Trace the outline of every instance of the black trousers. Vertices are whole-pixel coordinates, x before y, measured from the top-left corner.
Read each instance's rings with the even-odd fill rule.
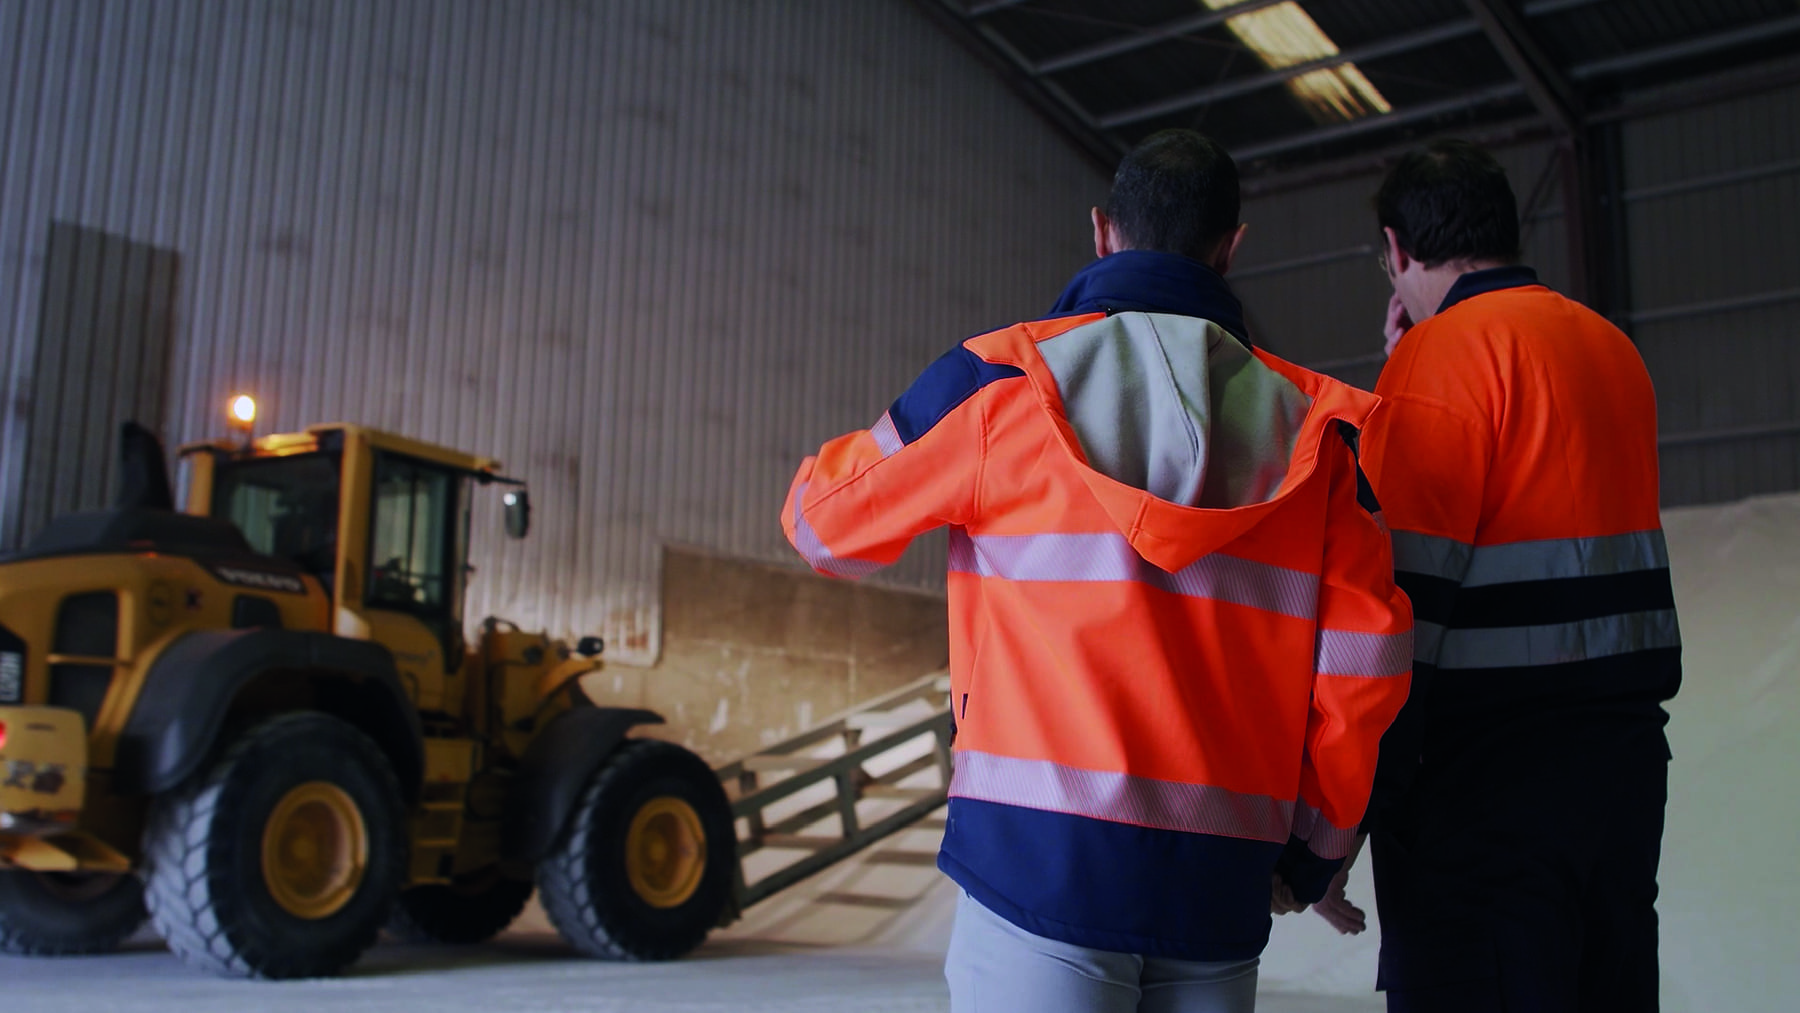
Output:
[[[1400,813],[1370,841],[1382,938],[1378,987],[1386,991],[1389,1013],[1652,1013],[1658,1010],[1658,932],[1654,901],[1667,789],[1668,747],[1660,727],[1600,728],[1591,735],[1472,736],[1453,753],[1431,753]]]

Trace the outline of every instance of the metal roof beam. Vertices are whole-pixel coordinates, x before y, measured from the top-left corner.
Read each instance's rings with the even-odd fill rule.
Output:
[[[1037,63],[1032,72],[1038,75],[1053,74],[1114,57],[1212,28],[1230,19],[1293,0],[1245,0],[1226,9],[1207,11],[1066,53]],[[1541,16],[1595,3],[1601,0],[1530,0],[1523,11],[1527,17]],[[971,16],[1010,6],[1023,0],[995,0],[970,12]]]
[[[1053,82],[1038,79],[1028,74],[1028,62],[1001,34],[988,25],[975,22],[956,0],[914,0],[918,8],[1002,78],[1014,92],[1059,129],[1092,161],[1096,168],[1110,176],[1127,146],[1119,139],[1100,130],[1082,105]]]
[[[1573,136],[1581,130],[1582,112],[1578,93],[1570,82],[1545,54],[1527,28],[1522,17],[1507,0],[1465,0],[1471,14],[1538,109],[1567,135]]]
[[[1481,90],[1386,114],[1368,117],[1232,150],[1233,159],[1245,162],[1316,144],[1356,136],[1376,130],[1405,125],[1463,111],[1487,104],[1524,96],[1524,87],[1515,81],[1508,81]]]
[[[1228,80],[1214,85],[1098,117],[1097,122],[1102,129],[1110,129],[1203,106],[1281,84],[1308,73],[1345,64],[1378,59],[1424,48],[1481,31],[1475,20],[1458,20],[1417,32],[1382,40],[1316,60],[1258,74]]]
[[[1526,0],[1523,6],[1523,14],[1529,18],[1542,17],[1579,7],[1591,5],[1602,0]]]
[[[1125,54],[1160,43],[1215,27],[1232,18],[1290,1],[1286,0],[1247,0],[1224,10],[1210,10],[1083,48],[1039,62],[1033,69],[1033,73],[1040,76],[1056,73]]]
[[[1524,95],[1524,86],[1514,81],[1470,93],[1407,109],[1296,134],[1231,151],[1238,161],[1248,161],[1392,126],[1401,126]],[[1608,73],[1647,69],[1666,63],[1800,31],[1800,14],[1617,57],[1576,65],[1567,76],[1578,81]],[[1645,111],[1635,110],[1599,114],[1595,120],[1614,120]]]
[[[1385,172],[1397,158],[1416,149],[1417,141],[1406,140],[1384,144],[1378,148],[1335,157],[1329,160],[1259,173],[1247,172],[1243,180],[1243,198],[1248,201],[1352,178]],[[1473,143],[1492,149],[1508,148],[1552,138],[1555,132],[1537,113],[1531,112],[1519,117],[1473,127],[1458,135]]]
[[[988,0],[988,2],[978,4],[961,13],[967,18],[981,17],[1028,2],[1028,0]]]
[[[1574,67],[1570,73],[1571,78],[1582,80],[1602,75],[1640,70],[1660,64],[1709,54],[1720,50],[1800,32],[1800,15],[1792,15],[1722,32],[1587,63]]]

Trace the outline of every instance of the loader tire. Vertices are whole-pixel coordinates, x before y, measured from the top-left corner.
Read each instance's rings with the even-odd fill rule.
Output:
[[[405,810],[397,780],[385,756],[365,735],[338,719],[320,713],[300,712],[274,717],[241,735],[209,769],[155,804],[146,836],[148,904],[154,923],[171,949],[191,965],[226,977],[284,979],[330,976],[353,964],[372,944],[392,909],[406,866]]]
[[[704,760],[677,745],[655,740],[628,741],[593,775],[551,854],[538,865],[539,896],[552,923],[569,943],[585,954],[606,959],[638,961],[674,959],[696,948],[719,922],[731,899],[737,859],[734,819],[722,785]]]
[[[397,937],[412,942],[457,945],[470,945],[484,942],[503,932],[523,911],[534,889],[532,881],[507,878],[495,867],[459,879],[448,885],[433,884],[407,889],[401,893],[387,927]]]
[[[25,956],[71,956],[109,953],[142,926],[148,916],[145,908],[143,884],[135,874],[71,873],[44,873],[16,870],[0,872],[0,952]]]

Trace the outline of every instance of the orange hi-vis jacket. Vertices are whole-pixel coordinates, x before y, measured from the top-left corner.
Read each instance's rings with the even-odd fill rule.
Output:
[[[1303,900],[1317,900],[1350,848],[1370,792],[1380,737],[1406,698],[1412,648],[1410,607],[1393,582],[1388,537],[1356,463],[1356,433],[1377,405],[1376,398],[1249,348],[1217,323],[1195,315],[1083,312],[972,337],[933,364],[872,428],[833,439],[800,466],[782,515],[789,540],[819,572],[853,578],[895,561],[918,534],[948,526],[952,699],[958,729],[949,818],[939,866],[981,904],[1029,932],[1092,948],[1197,960],[1248,959],[1267,945],[1270,873],[1280,871]],[[1234,302],[1220,279],[1197,263],[1157,254],[1113,255],[1090,272],[1199,268],[1214,300]]]
[[[1659,706],[1680,687],[1680,640],[1660,516],[1655,395],[1644,363],[1629,338],[1598,314],[1542,286],[1528,267],[1504,267],[1464,274],[1437,314],[1407,331],[1376,387],[1384,405],[1364,437],[1364,462],[1393,532],[1399,583],[1411,598],[1418,618],[1414,696],[1383,749],[1379,811],[1402,801],[1422,758],[1426,770],[1472,751],[1492,759],[1513,748],[1537,748],[1546,727],[1562,728],[1604,752],[1603,729],[1639,734],[1660,729],[1667,716]]]

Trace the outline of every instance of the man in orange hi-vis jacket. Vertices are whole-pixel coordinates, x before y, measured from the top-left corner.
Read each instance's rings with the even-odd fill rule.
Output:
[[[1399,580],[1419,618],[1414,693],[1385,741],[1369,819],[1382,941],[1379,981],[1394,1012],[1654,1011],[1658,1004],[1656,880],[1669,760],[1662,705],[1680,686],[1680,643],[1659,509],[1655,396],[1644,363],[1628,338],[1598,314],[1547,289],[1517,261],[1520,241],[1515,196],[1493,156],[1464,142],[1443,141],[1401,158],[1376,198],[1394,295],[1388,319],[1392,355],[1376,388],[1384,402],[1364,441],[1364,459],[1392,530]],[[1336,895],[1318,910],[1333,920],[1344,912]]]
[[[1355,457],[1358,435],[1377,399],[1251,348],[1239,304],[1223,280],[1241,235],[1236,167],[1218,145],[1193,131],[1166,131],[1143,142],[1120,165],[1106,208],[1092,210],[1097,260],[1074,278],[1049,317],[968,338],[929,367],[870,428],[833,439],[800,466],[781,518],[794,547],[821,573],[855,578],[896,560],[918,534],[948,527],[952,697],[958,732],[948,823],[938,865],[963,888],[946,969],[955,1011],[1251,1010],[1257,960],[1270,935],[1271,881],[1295,905],[1318,900],[1348,851],[1370,792],[1380,737],[1406,698],[1412,651],[1410,606],[1393,582],[1389,541]]]

